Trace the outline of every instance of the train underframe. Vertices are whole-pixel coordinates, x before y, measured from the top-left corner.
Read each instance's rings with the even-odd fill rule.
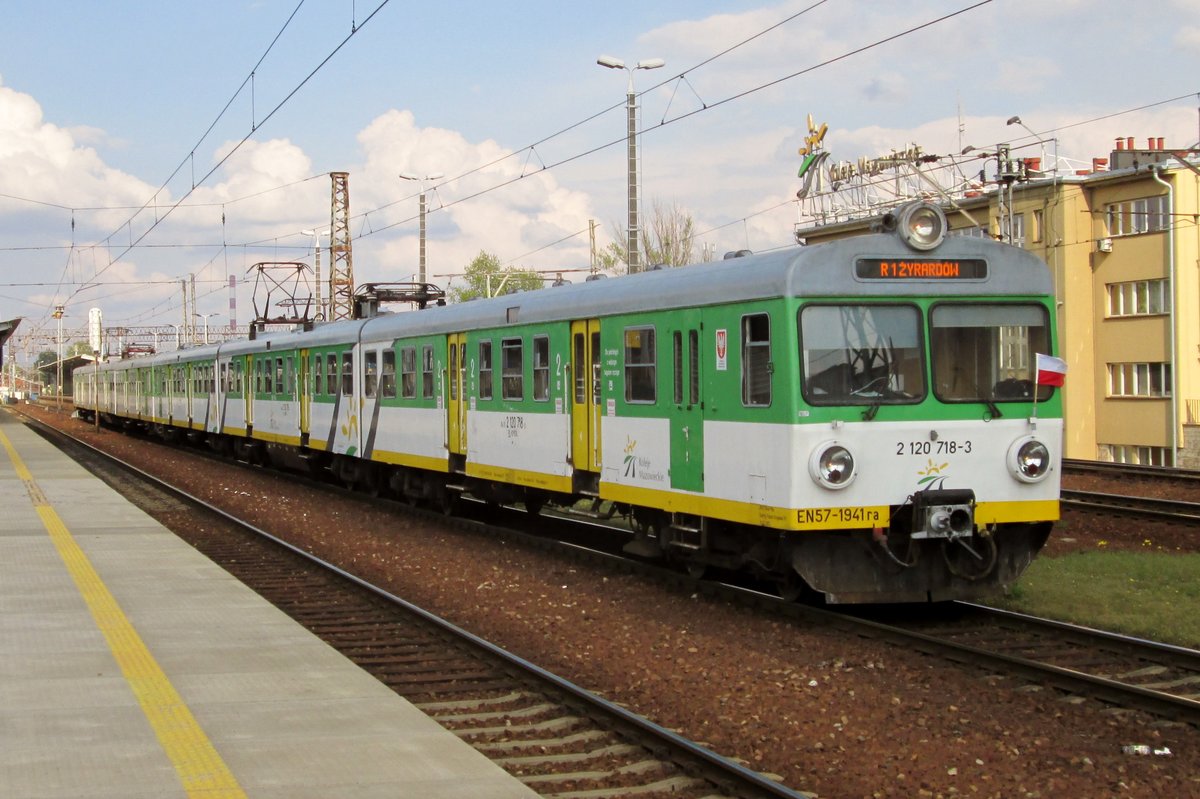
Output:
[[[805,531],[783,531],[646,507],[600,504],[596,480],[577,481],[576,493],[564,494],[468,477],[458,468],[445,473],[385,464],[246,437],[210,434],[169,425],[153,424],[102,414],[103,423],[133,432],[142,430],[171,443],[190,442],[251,463],[304,471],[316,476],[330,475],[348,487],[372,494],[384,494],[453,514],[464,493],[493,505],[521,503],[535,515],[546,505],[578,509],[582,503],[592,502],[587,514],[626,517],[634,534],[624,549],[632,555],[671,562],[698,578],[710,570],[746,573],[774,584],[784,598],[821,598],[830,603],[899,603],[976,599],[996,594],[1014,582],[1042,549],[1053,526],[1051,522],[1009,523],[977,527],[971,523],[948,537],[930,537],[922,533],[919,502],[893,507],[888,528]]]
[[[932,602],[980,598],[995,594],[1012,585],[1046,543],[1053,522],[992,524],[938,539],[915,534],[909,505],[894,506],[890,527],[808,531],[782,531],[648,509],[632,509],[636,535],[625,551],[644,557],[660,557],[677,562],[697,577],[710,568],[750,573],[774,583],[783,598],[818,597],[831,604]]]

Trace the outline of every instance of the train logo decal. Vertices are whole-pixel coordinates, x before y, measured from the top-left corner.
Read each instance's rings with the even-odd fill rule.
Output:
[[[348,455],[355,455],[357,451],[357,447],[352,441],[357,437],[358,427],[358,418],[357,414],[351,413],[348,417],[347,423],[340,426],[340,430],[343,436],[351,441],[345,452]]]
[[[625,467],[624,472],[624,476],[633,478],[637,477],[636,471],[637,463],[636,449],[637,441],[632,439],[627,436],[627,443],[624,449],[625,454],[624,461]]]
[[[942,489],[947,476],[942,474],[942,471],[948,467],[950,463],[935,464],[933,460],[929,458],[927,468],[923,470],[918,470],[917,474],[921,476],[918,483],[922,490],[940,490]]]

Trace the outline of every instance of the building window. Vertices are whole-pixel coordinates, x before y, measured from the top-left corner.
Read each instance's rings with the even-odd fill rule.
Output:
[[[1106,205],[1106,222],[1109,236],[1115,237],[1167,230],[1170,224],[1167,194],[1137,199]]]
[[[1025,217],[1024,213],[1012,214],[1011,221],[1010,242],[1013,246],[1024,247],[1026,243],[1026,234]]]
[[[1151,363],[1108,363],[1108,396],[1113,397],[1171,397],[1171,364],[1162,362]]]
[[[771,358],[770,323],[768,314],[756,314],[742,317],[742,401],[745,406],[769,406],[771,402]]]
[[[988,239],[992,238],[986,226],[972,226],[954,229],[948,232],[948,236],[953,237],[957,236],[966,237]]]
[[[479,342],[479,386],[478,395],[479,399],[489,400],[493,398],[493,380],[492,347],[491,340]]]
[[[1167,288],[1169,282],[1165,279],[1156,279],[1108,284],[1106,288],[1108,297],[1108,317],[1166,314],[1170,312],[1170,296]]]
[[[533,340],[533,354],[534,358],[533,369],[533,397],[535,401],[547,401],[549,397],[550,371],[549,358],[549,340],[547,336],[535,336]]]
[[[1034,243],[1040,243],[1043,241],[1044,213],[1042,209],[1035,209],[1032,213],[1031,228],[1029,231],[1029,240]]]
[[[523,343],[520,338],[502,339],[502,399],[507,400],[518,401],[523,400]]]
[[[656,399],[656,373],[655,330],[651,327],[628,328],[624,331],[625,401],[632,403],[654,403]]]
[[[1143,465],[1160,466],[1173,466],[1170,448],[1132,445],[1102,444],[1098,448],[1099,460],[1109,462]]]

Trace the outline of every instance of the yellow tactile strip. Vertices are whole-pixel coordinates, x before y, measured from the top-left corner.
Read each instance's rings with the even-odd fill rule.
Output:
[[[245,793],[120,607],[39,487],[8,437],[0,430],[0,441],[12,462],[18,477],[23,481],[36,511],[86,603],[165,752],[171,761],[188,796],[197,799],[245,799]]]

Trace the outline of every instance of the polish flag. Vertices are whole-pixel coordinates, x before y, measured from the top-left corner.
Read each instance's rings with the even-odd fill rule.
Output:
[[[1036,357],[1037,372],[1036,379],[1036,384],[1062,387],[1064,383],[1067,366],[1064,360],[1049,355],[1038,353]]]

